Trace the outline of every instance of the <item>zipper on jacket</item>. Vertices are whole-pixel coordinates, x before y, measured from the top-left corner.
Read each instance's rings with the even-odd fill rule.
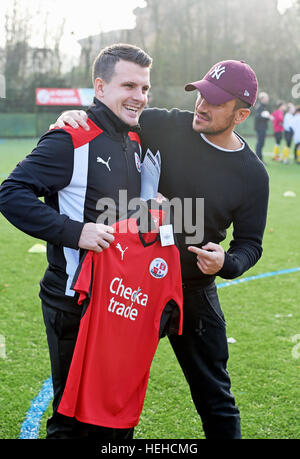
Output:
[[[127,171],[127,188],[129,185],[129,168],[128,155],[126,139],[127,141],[127,135],[128,134],[124,133],[122,135],[123,138],[122,147],[124,151],[126,163]],[[128,189],[127,190],[128,192]]]

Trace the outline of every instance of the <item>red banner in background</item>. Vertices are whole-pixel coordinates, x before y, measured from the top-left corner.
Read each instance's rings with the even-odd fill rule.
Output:
[[[36,88],[36,105],[55,105],[59,106],[63,105],[72,106],[89,105],[92,103],[94,90],[89,88],[81,88],[77,89],[67,88]]]

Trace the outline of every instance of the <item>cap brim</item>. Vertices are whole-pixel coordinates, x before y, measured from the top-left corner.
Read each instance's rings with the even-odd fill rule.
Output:
[[[220,105],[229,101],[237,97],[229,93],[218,87],[209,81],[204,79],[199,81],[187,84],[185,87],[185,91],[191,91],[198,90],[207,102],[213,105]]]

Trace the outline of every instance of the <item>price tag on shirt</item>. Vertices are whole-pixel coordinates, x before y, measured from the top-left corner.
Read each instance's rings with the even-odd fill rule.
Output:
[[[167,225],[164,225],[160,226],[159,231],[160,229],[160,235],[161,245],[164,246],[174,245],[175,244],[174,240],[173,229],[173,225],[171,224]]]

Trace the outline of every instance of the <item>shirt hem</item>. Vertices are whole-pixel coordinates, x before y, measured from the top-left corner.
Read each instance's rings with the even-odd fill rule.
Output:
[[[98,426],[110,428],[120,428],[118,429],[131,428],[137,426],[139,421],[139,418],[135,419],[135,420],[122,423],[123,422],[115,422],[91,417],[88,416],[78,415],[75,414],[71,411],[63,409],[58,409],[57,411],[61,414],[69,417],[73,417],[77,419],[79,421],[88,424],[96,425]]]

